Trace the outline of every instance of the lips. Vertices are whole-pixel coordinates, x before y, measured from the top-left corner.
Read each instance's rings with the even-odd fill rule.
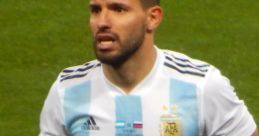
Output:
[[[115,34],[109,33],[103,33],[101,34],[97,34],[96,37],[96,43],[97,49],[102,50],[106,50],[104,51],[110,50],[112,49],[117,38]]]

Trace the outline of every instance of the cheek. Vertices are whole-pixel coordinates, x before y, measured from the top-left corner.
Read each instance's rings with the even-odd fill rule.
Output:
[[[122,34],[126,34],[130,36],[134,36],[135,35],[131,35],[141,30],[142,28],[143,30],[143,25],[145,28],[145,20],[142,18],[129,18],[122,20],[118,21],[119,30]]]
[[[89,26],[92,33],[95,33],[96,29],[96,24],[94,20],[90,19],[89,22]]]
[[[138,16],[134,15],[136,16],[133,15],[129,17],[124,20],[126,22],[122,24],[125,24],[126,28],[128,25],[128,27],[132,27],[133,28],[143,24],[145,22],[145,18],[142,16]]]

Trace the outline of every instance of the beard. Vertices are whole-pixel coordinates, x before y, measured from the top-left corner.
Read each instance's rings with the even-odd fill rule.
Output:
[[[115,36],[116,38],[116,45],[113,46],[119,46],[119,48],[116,48],[116,52],[114,54],[110,54],[108,50],[107,52],[98,51],[97,46],[98,42],[95,38],[93,45],[94,43],[95,54],[97,59],[101,62],[105,64],[111,65],[115,67],[117,67],[121,65],[129,59],[135,53],[136,53],[139,48],[143,43],[145,35],[145,27],[143,26],[142,25],[140,29],[136,29],[139,31],[130,31],[133,33],[129,33],[125,39],[123,40],[121,40],[120,36],[115,33],[110,32],[106,32],[104,33],[109,33]]]

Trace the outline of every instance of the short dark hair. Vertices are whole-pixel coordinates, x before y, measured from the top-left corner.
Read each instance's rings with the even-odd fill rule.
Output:
[[[160,0],[140,0],[141,3],[144,8],[148,8],[156,5],[160,5]]]

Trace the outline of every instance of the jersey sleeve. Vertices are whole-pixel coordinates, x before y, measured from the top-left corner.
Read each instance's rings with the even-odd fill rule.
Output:
[[[205,122],[205,127],[206,135],[211,136],[219,135],[234,136],[240,135],[245,136],[251,136],[256,129],[256,125],[254,120],[243,101],[239,99],[229,81],[227,78],[221,75],[220,71],[214,68],[208,76],[207,80],[205,84],[204,93],[204,102],[203,106]]]
[[[52,86],[46,99],[44,103],[43,109],[42,109],[40,117],[40,132],[39,136],[66,136],[66,132],[65,128],[63,124],[62,113],[61,108],[62,108],[58,92],[57,82],[55,82]]]

